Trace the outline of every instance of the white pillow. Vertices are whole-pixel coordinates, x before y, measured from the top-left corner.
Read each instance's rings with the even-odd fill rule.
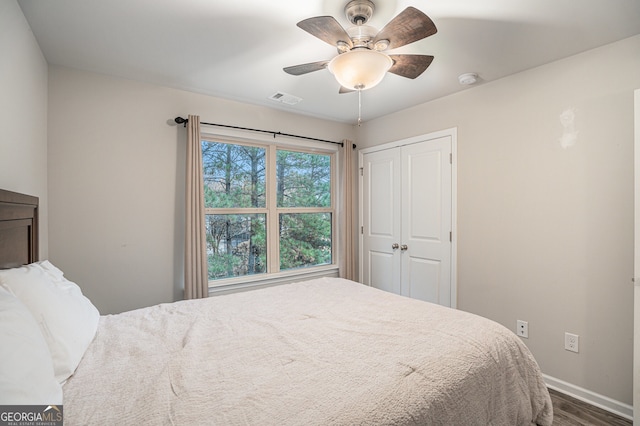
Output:
[[[84,296],[76,284],[64,278],[62,272],[47,261],[12,269],[0,271],[0,285],[20,299],[31,312],[39,326],[51,353],[56,378],[61,384],[72,375],[96,333],[100,314],[93,304]]]
[[[35,320],[25,305],[16,297],[0,287],[0,405],[62,405],[62,388],[59,382],[55,379],[51,355],[43,336]]]
[[[43,260],[45,261],[40,261],[35,263],[40,266],[54,278],[57,280],[61,280],[64,279],[63,275],[64,275],[62,271],[47,260]]]

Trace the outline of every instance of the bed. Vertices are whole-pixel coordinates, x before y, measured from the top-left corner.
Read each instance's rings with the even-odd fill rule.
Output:
[[[39,318],[23,288],[10,282],[31,272],[46,281],[54,293],[63,288],[71,311],[79,311],[73,327],[64,327],[56,334],[54,324],[45,323],[45,342],[50,349],[53,367],[40,373],[51,375],[62,391],[65,425],[142,424],[291,425],[551,425],[553,416],[550,398],[538,366],[528,349],[515,334],[494,322],[472,314],[391,294],[343,279],[325,278],[216,297],[163,304],[114,315],[100,316],[72,281],[50,262],[36,260],[37,234],[37,207],[22,209],[30,218],[20,218],[27,229],[6,233],[1,222],[9,221],[3,213],[12,205],[35,200],[18,197],[19,203],[7,202],[4,190],[0,196],[0,266],[11,269],[0,271],[0,290],[21,301]],[[84,343],[61,355],[56,343],[71,333],[70,346],[80,340]],[[8,247],[16,245],[22,254],[16,257]],[[62,373],[56,364],[66,361]],[[76,354],[71,362],[64,355]]]

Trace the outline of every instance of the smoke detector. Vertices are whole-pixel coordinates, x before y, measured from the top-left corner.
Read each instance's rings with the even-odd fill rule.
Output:
[[[458,78],[460,84],[465,85],[472,85],[476,83],[478,79],[478,75],[475,73],[463,73],[465,74],[461,74]]]

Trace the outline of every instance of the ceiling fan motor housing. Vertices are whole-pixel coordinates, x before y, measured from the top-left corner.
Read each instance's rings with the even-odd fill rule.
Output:
[[[375,7],[373,2],[369,0],[351,0],[345,7],[345,13],[347,18],[352,24],[357,25],[361,25],[366,23],[371,17],[374,11]]]
[[[378,32],[377,29],[368,25],[362,24],[363,25],[352,26],[346,30],[353,43],[354,48],[360,47],[364,47],[371,48],[370,43],[375,37]]]

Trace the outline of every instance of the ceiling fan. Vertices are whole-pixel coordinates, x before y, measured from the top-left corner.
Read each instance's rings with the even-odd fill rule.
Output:
[[[387,54],[386,51],[406,45],[430,36],[437,32],[435,25],[427,15],[413,7],[408,7],[395,17],[380,31],[366,24],[372,16],[375,4],[369,0],[351,0],[345,7],[346,18],[354,25],[345,30],[333,16],[312,17],[299,22],[297,26],[314,36],[337,48],[338,54],[334,59],[285,67],[284,71],[292,75],[301,75],[327,68],[341,85],[340,93],[367,90],[378,84],[388,72],[404,77],[414,79],[423,73],[432,62],[434,56],[411,54]]]

